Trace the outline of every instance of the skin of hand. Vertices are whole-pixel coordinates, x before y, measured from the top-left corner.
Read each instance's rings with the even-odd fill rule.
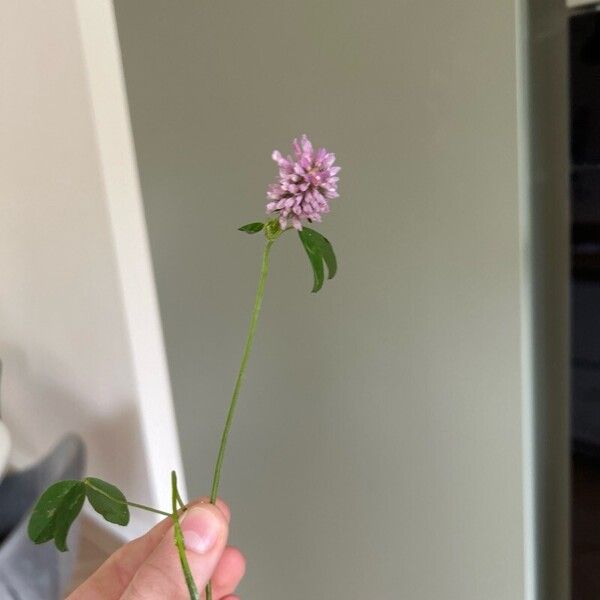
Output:
[[[116,552],[87,580],[70,595],[66,600],[190,600],[174,542],[172,520],[167,518],[143,536],[125,545]],[[204,498],[190,504],[181,519],[181,526],[184,536],[189,564],[199,591],[203,590],[210,579],[213,587],[213,600],[240,600],[234,593],[245,572],[245,558],[238,549],[227,545],[230,511],[224,501],[218,500],[216,506],[209,503],[208,499]]]

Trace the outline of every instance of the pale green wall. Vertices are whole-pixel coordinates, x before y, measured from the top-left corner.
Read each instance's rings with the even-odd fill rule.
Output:
[[[330,0],[226,2],[116,0],[116,5],[136,144],[189,487],[193,493],[206,492],[255,287],[262,242],[235,231],[237,226],[262,216],[265,187],[275,172],[269,157],[272,148],[286,149],[292,136],[305,132],[337,152],[342,170],[341,198],[321,228],[334,243],[340,259],[339,277],[316,296],[309,295],[311,279],[307,263],[293,234],[276,246],[259,335],[226,464],[222,493],[234,509],[233,538],[249,556],[249,571],[241,596],[249,598],[357,598],[391,600],[513,600],[525,597],[524,432],[529,373],[523,377],[523,302],[520,188],[519,157],[528,141],[519,135],[519,47],[516,24],[525,25],[513,2],[375,0]]]

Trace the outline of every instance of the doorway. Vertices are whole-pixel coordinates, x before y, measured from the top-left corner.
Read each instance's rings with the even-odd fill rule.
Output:
[[[598,6],[579,8],[572,12],[569,19],[569,33],[571,144],[571,319],[572,323],[571,344],[571,370],[572,392],[571,415],[572,465],[572,600],[588,600],[600,598],[600,201],[600,11]]]

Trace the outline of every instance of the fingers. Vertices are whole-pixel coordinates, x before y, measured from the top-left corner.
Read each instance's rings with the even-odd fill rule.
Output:
[[[246,566],[245,559],[241,552],[237,548],[231,547],[227,547],[224,552],[214,573],[211,579],[213,588],[214,599],[219,600],[224,597],[231,598],[229,595],[235,591],[244,575]]]
[[[172,519],[167,517],[143,536],[125,545],[116,552],[81,586],[69,596],[68,600],[118,600],[129,585],[138,569],[151,554],[172,526]],[[216,505],[229,523],[230,517],[230,509],[224,501],[218,499]],[[190,508],[198,504],[210,502],[206,496],[188,504]]]
[[[220,498],[217,498],[215,505],[218,507],[225,517],[228,523],[230,522],[231,518],[231,512],[229,507],[227,503]],[[186,504],[186,508],[190,508],[198,504],[206,504],[210,503],[210,498],[207,496],[203,496]]]
[[[230,508],[226,502],[220,498],[217,498],[216,503],[217,508],[222,512],[226,519],[229,524],[231,517],[231,512]],[[203,496],[186,504],[186,508],[190,508],[198,504],[206,504],[210,503],[210,498],[207,496]]]
[[[225,548],[228,532],[228,523],[223,513],[216,507],[210,504],[199,504],[188,509],[181,519],[181,527],[185,541],[187,560],[199,591],[204,588],[216,569]],[[172,535],[172,527],[168,534],[163,537],[155,549],[140,566],[122,597],[123,600],[157,600],[167,598],[171,600],[189,600],[189,595]]]

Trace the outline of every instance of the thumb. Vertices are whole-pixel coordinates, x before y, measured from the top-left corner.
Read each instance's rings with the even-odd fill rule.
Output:
[[[187,556],[191,571],[199,591],[201,592],[210,579],[226,546],[228,531],[227,519],[217,507],[210,504],[199,504],[189,509],[181,518],[181,527],[184,537]],[[122,600],[162,600],[166,598],[173,600],[189,600],[189,596],[174,540],[173,526],[162,539],[152,554],[142,563],[122,597]]]

